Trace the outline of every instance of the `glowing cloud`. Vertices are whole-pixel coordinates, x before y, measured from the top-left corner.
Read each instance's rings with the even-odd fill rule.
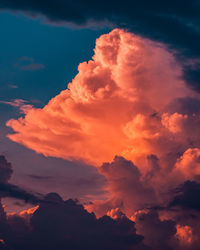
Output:
[[[184,153],[177,161],[174,171],[176,171],[180,173],[184,176],[185,180],[190,179],[190,180],[194,180],[195,176],[199,176],[200,174],[200,149],[198,148],[188,148]]]
[[[188,226],[183,226],[177,225],[176,229],[177,228],[176,238],[177,237],[181,244],[181,245],[190,244],[192,243],[193,239],[192,228]]]
[[[103,35],[97,40],[93,58],[88,62],[81,63],[78,68],[79,72],[66,89],[53,99],[42,109],[30,108],[24,118],[10,119],[7,123],[16,133],[8,135],[10,139],[47,156],[53,156],[68,159],[80,159],[98,165],[106,161],[111,161],[115,155],[121,155],[134,162],[144,169],[147,155],[154,154],[161,158],[171,151],[171,138],[168,134],[179,131],[178,125],[186,116],[170,117],[162,116],[163,111],[175,98],[194,97],[195,95],[185,84],[181,78],[182,74],[181,68],[164,46],[116,28],[108,34]]]

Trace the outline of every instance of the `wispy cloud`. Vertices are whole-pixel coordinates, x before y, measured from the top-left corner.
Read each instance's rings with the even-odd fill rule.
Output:
[[[45,65],[44,64],[35,62],[35,59],[30,57],[24,56],[20,58],[19,57],[18,62],[14,65],[21,70],[26,71],[35,71],[45,68]]]
[[[17,89],[19,87],[17,85],[13,84],[8,84],[8,88],[13,89]]]
[[[25,100],[21,99],[15,99],[11,101],[0,101],[0,103],[12,106],[13,107],[15,107],[19,109],[20,113],[25,114],[31,109],[34,107],[30,104],[27,104],[29,103]]]
[[[33,63],[33,64],[21,66],[20,69],[26,71],[34,71],[39,70],[44,68],[46,67],[42,64],[37,63]]]

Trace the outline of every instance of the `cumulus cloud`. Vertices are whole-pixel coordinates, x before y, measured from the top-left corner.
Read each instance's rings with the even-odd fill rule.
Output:
[[[162,45],[140,37],[128,32],[116,28],[108,34],[103,35],[97,40],[92,60],[80,64],[78,68],[79,72],[65,90],[55,97],[42,109],[32,108],[28,110],[25,116],[18,119],[8,121],[7,125],[11,127],[15,133],[9,135],[9,138],[47,156],[54,156],[66,159],[84,160],[97,166],[100,173],[106,177],[107,181],[106,191],[110,194],[106,201],[92,202],[97,214],[102,215],[112,209],[119,208],[130,216],[137,210],[157,202],[166,202],[168,198],[168,190],[175,187],[188,179],[196,179],[198,172],[197,152],[200,147],[198,130],[200,113],[199,106],[200,99],[199,95],[187,87],[182,77],[183,73],[181,67],[170,52]],[[116,154],[123,157],[117,157],[111,162]],[[196,165],[192,164],[196,160]]]
[[[112,163],[105,163],[99,168],[99,172],[107,178],[108,183],[107,190],[111,195],[108,200],[91,204],[84,207],[76,201],[70,199],[65,202],[57,193],[51,193],[39,200],[22,190],[11,190],[12,197],[23,199],[26,197],[31,202],[40,204],[32,208],[23,211],[18,214],[14,213],[6,214],[0,202],[0,229],[1,245],[2,249],[12,249],[16,250],[29,249],[73,249],[77,250],[86,249],[117,249],[122,250],[126,249],[145,250],[158,250],[162,249],[171,250],[197,250],[200,242],[199,235],[200,210],[198,196],[199,198],[200,183],[194,182],[187,182],[180,186],[170,194],[171,200],[168,206],[160,213],[159,209],[150,208],[138,210],[140,206],[153,201],[159,203],[155,198],[155,190],[150,186],[150,181],[156,174],[154,170],[159,170],[159,159],[154,155],[150,155],[147,160],[151,168],[151,172],[143,177],[137,166],[122,157],[116,156]],[[4,186],[15,187],[8,183],[4,183]],[[4,158],[3,162],[10,166]],[[88,212],[90,209],[96,213]]]
[[[186,181],[188,178],[189,180],[193,180],[200,177],[200,149],[198,148],[188,148],[180,158],[176,162],[174,171],[180,173],[178,174],[182,174]]]
[[[119,250],[128,249],[144,250],[147,249],[142,242],[144,238],[136,233],[135,223],[125,217],[114,220],[107,216],[97,219],[93,213],[91,214],[84,210],[83,206],[72,200],[63,201],[59,194],[51,193],[45,197],[45,203],[39,205],[39,206],[29,213],[30,216],[28,220],[21,214],[4,214],[4,227],[0,227],[5,244],[8,249],[50,249],[73,249],[77,250],[86,249],[115,249]]]
[[[176,233],[176,226],[175,228],[176,223],[174,221],[170,220],[165,220],[161,221],[158,214],[155,212],[151,212],[145,213],[147,212],[136,213],[136,220],[135,218],[137,232],[142,234],[144,237],[144,242],[148,245],[152,247],[152,249],[156,250],[163,249],[168,250],[173,249],[174,240],[175,238],[174,237]]]
[[[188,89],[181,78],[182,74],[181,68],[172,55],[160,44],[144,39],[122,30],[116,29],[110,33],[102,36],[97,40],[93,58],[88,62],[81,63],[78,68],[79,72],[67,88],[54,98],[42,109],[33,108],[28,111],[26,116],[17,120],[10,120],[7,124],[17,133],[9,135],[9,138],[47,156],[54,156],[69,159],[82,159],[98,165],[106,161],[111,161],[116,154],[135,161],[147,154],[154,154],[160,156],[170,150],[168,146],[170,139],[162,130],[163,126],[160,120],[159,112],[168,104],[177,98],[192,97],[197,94]],[[162,140],[167,140],[164,146],[160,146]]]
[[[177,225],[177,230],[176,235],[179,240],[180,241],[182,245],[189,244],[191,243],[193,237],[192,236],[192,229],[188,226],[183,226]]]
[[[107,213],[110,215],[114,214],[120,210],[130,218],[133,212],[144,207],[145,206],[149,206],[157,201],[155,195],[154,190],[148,186],[142,181],[142,177],[137,167],[130,161],[128,161],[122,157],[115,157],[112,163],[104,163],[99,170],[101,174],[102,174],[107,178],[108,184],[106,190],[112,195],[108,200],[99,202],[87,205],[87,209],[95,212],[95,214],[101,216]]]

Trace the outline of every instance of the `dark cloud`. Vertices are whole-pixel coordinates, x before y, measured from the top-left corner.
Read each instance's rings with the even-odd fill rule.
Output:
[[[31,174],[27,176],[30,177],[28,178],[39,180],[46,180],[53,179],[53,176],[43,176]]]
[[[172,114],[176,112],[184,115],[185,114],[189,115],[196,114],[200,114],[200,100],[195,98],[189,97],[186,97],[182,98],[177,98],[174,100],[167,106],[165,111],[167,112],[171,112],[169,113]]]
[[[142,234],[144,237],[144,242],[148,245],[152,247],[152,249],[157,250],[163,249],[164,250],[168,250],[173,249],[173,246],[174,236],[176,232],[176,224],[174,221],[170,220],[165,220],[161,221],[157,212],[153,211],[148,212],[148,213],[144,212],[138,213],[136,216],[136,221],[135,219],[137,232]]]
[[[0,156],[0,198],[10,197],[25,201],[33,204],[36,204],[42,200],[42,195],[40,195],[41,197],[39,198],[39,195],[37,196],[15,185],[8,183],[8,182],[11,177],[13,172],[13,168],[11,163],[10,163],[6,160],[5,156],[1,155]]]
[[[11,163],[7,162],[6,158],[2,155],[0,155],[0,184],[3,183],[9,182],[7,181],[10,179],[13,172],[13,171]]]
[[[186,182],[175,190],[175,195],[171,202],[170,201],[169,207],[178,207],[184,209],[192,209],[198,211],[200,211],[200,183],[198,183],[194,181],[186,181]]]
[[[132,215],[133,211],[137,210],[142,208],[148,204],[153,204],[156,199],[155,194],[152,188],[146,185],[142,181],[141,174],[138,168],[134,165],[132,161],[127,160],[123,157],[119,156],[115,156],[114,160],[110,163],[104,163],[99,169],[100,173],[104,175],[109,183],[107,188],[111,194],[111,199],[109,200],[110,205],[116,207],[120,208],[126,215]],[[104,208],[104,206],[108,201],[107,201],[94,212],[101,214],[105,214],[107,212]]]
[[[196,67],[188,65],[184,67],[184,77],[187,82],[194,88],[192,89],[199,91],[200,79],[200,66],[199,62],[194,66]]]
[[[2,198],[9,197],[17,199],[22,200],[29,203],[36,204],[42,200],[42,194],[41,196],[40,194],[41,198],[37,197],[40,195],[37,196],[15,185],[7,183],[0,183],[0,197]]]
[[[21,249],[40,250],[66,249],[81,250],[85,249],[90,250],[96,249],[98,250],[107,249],[112,250],[137,249],[143,250],[147,249],[142,242],[144,238],[136,233],[135,224],[127,218],[125,216],[119,219],[114,220],[107,216],[97,219],[93,213],[88,213],[83,207],[83,206],[72,200],[63,201],[61,197],[58,194],[52,193],[45,197],[46,202],[42,203],[36,211],[32,214],[29,223],[22,217],[16,214],[12,215],[4,216],[5,225],[2,229],[2,233],[3,239],[8,249]]]
[[[93,24],[100,22],[110,23],[115,26],[125,28],[143,36],[165,43],[172,49],[177,51],[177,55],[184,67],[184,74],[185,78],[196,90],[200,90],[200,84],[199,73],[200,67],[198,63],[194,66],[194,62],[198,62],[200,56],[200,49],[199,45],[200,41],[200,32],[199,28],[200,20],[200,14],[199,16],[200,6],[199,1],[195,0],[189,1],[169,0],[171,1],[160,1],[156,0],[150,1],[146,0],[138,1],[132,1],[128,0],[122,1],[113,1],[115,0],[97,2],[89,0],[83,1],[77,0],[73,1],[65,0],[67,1],[57,0],[45,1],[33,0],[29,1],[19,0],[1,0],[0,7],[3,10],[22,11],[29,15],[34,16],[41,15],[45,16],[48,21],[58,23],[73,23],[79,25]]]
[[[94,213],[87,212],[82,205],[71,199],[64,201],[57,193],[51,193],[43,197],[39,194],[35,195],[15,185],[8,183],[8,179],[11,177],[12,171],[12,165],[8,163],[4,156],[0,156],[1,161],[0,170],[2,174],[2,179],[0,183],[0,197],[10,197],[34,204],[40,204],[38,208],[25,211],[20,214],[6,214],[1,203],[0,204],[0,249],[15,250],[23,250],[28,249],[32,250],[39,249],[37,250],[43,249],[47,250],[68,249],[81,250],[86,249],[91,250],[95,249],[100,250],[104,249],[115,250],[134,249],[143,250],[147,249],[142,242],[144,238],[136,233],[135,224],[124,215],[115,220],[107,216],[97,219]]]
[[[199,197],[200,193],[200,183],[193,181],[187,181],[170,193],[171,201],[167,207],[158,207],[140,210],[131,215],[131,220],[119,209],[114,209],[107,214],[110,215],[97,218],[94,213],[90,213],[77,201],[70,199],[65,201],[56,193],[50,193],[45,196],[33,194],[7,182],[8,178],[5,178],[5,182],[0,182],[0,197],[13,197],[39,206],[29,209],[18,214],[12,213],[7,215],[1,203],[0,204],[0,249],[15,250],[55,250],[59,249],[63,250],[67,249],[80,250],[145,250],[198,250],[199,243],[200,209]],[[152,190],[145,188],[144,183],[141,182],[141,175],[138,168],[131,162],[117,155],[111,163],[104,163],[100,168],[100,172],[104,174],[109,183],[109,187],[113,192],[116,197],[122,204],[121,208],[126,202],[131,208],[137,200],[139,196],[141,200],[146,200],[148,195],[152,201]],[[151,177],[160,169],[158,156],[150,155],[146,158],[150,167],[150,172],[144,181],[148,182]],[[12,169],[11,164],[2,156],[5,168]],[[161,213],[166,214],[162,219]],[[121,200],[118,198],[125,197]]]

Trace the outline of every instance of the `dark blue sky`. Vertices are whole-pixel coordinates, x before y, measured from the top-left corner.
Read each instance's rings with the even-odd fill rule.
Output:
[[[26,100],[32,105],[42,107],[54,96],[67,87],[67,83],[71,81],[77,72],[77,67],[80,62],[90,60],[93,53],[96,38],[102,34],[109,31],[108,29],[81,29],[52,25],[46,23],[41,19],[32,19],[21,14],[16,15],[6,12],[0,12],[0,19],[1,34],[0,39],[0,101],[12,101],[15,99],[22,99]],[[72,163],[62,160],[43,157],[24,147],[13,142],[6,138],[8,131],[5,124],[8,119],[20,116],[18,109],[2,103],[0,103],[1,130],[0,153],[6,156],[8,160],[12,162],[14,169],[14,173],[11,180],[12,182],[30,190],[45,193],[52,191],[56,191],[66,197],[76,197],[80,198],[88,195],[97,194],[103,181],[99,176],[94,168],[78,163]],[[8,209],[20,210],[22,208],[13,207],[14,200],[7,201]],[[45,179],[36,178],[39,176],[48,176]]]

